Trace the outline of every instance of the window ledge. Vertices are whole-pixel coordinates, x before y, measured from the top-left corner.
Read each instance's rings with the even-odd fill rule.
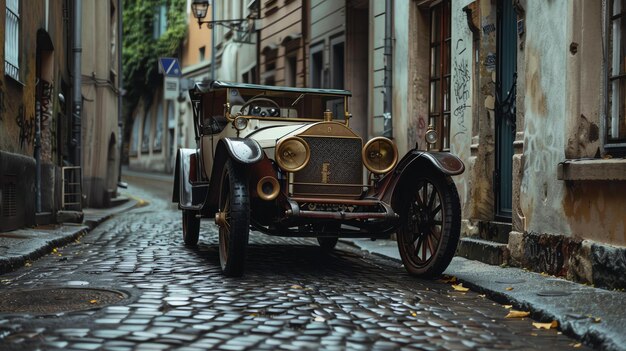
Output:
[[[569,160],[564,161],[558,164],[557,173],[557,179],[561,180],[582,181],[609,180],[626,181],[626,159],[621,158],[619,159],[591,159]]]

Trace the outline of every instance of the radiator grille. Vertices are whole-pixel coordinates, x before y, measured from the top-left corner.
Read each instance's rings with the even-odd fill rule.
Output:
[[[307,196],[326,195],[355,196],[361,194],[363,181],[362,176],[363,168],[361,155],[362,143],[361,138],[343,138],[321,137],[303,136],[304,140],[309,144],[311,155],[309,162],[305,168],[294,174],[294,195],[303,195]],[[305,185],[297,183],[314,183]]]
[[[5,177],[5,182],[3,182],[2,187],[0,194],[0,200],[2,212],[2,217],[13,217],[17,216],[17,185],[14,177]]]

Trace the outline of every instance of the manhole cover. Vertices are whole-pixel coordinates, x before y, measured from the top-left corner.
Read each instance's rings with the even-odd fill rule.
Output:
[[[19,290],[0,293],[0,313],[19,313],[42,314],[56,314],[54,313],[77,311],[98,308],[111,304],[116,303],[126,298],[124,293],[117,291],[103,289],[87,288],[51,288],[47,289],[25,290]]]
[[[572,294],[569,292],[558,290],[543,290],[538,292],[537,291],[537,295],[542,296],[555,296],[553,297],[562,296],[567,296]]]

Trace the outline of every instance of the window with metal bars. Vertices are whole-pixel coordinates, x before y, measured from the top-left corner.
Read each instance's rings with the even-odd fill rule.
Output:
[[[608,18],[606,31],[608,34],[608,49],[609,58],[607,66],[608,82],[606,134],[606,142],[605,149],[611,153],[623,155],[626,154],[626,15],[626,0],[607,0],[605,9],[608,13]]]
[[[439,133],[439,139],[432,149],[443,150],[448,151],[450,146],[449,128],[450,124],[450,68],[451,26],[450,21],[451,17],[450,4],[450,0],[443,0],[430,8],[430,63],[429,86],[429,124],[433,126]]]
[[[18,81],[19,81],[19,49],[20,27],[19,4],[19,0],[6,0],[6,10],[5,33],[5,74]]]

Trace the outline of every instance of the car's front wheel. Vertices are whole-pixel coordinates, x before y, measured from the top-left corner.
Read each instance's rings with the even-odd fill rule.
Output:
[[[197,212],[188,210],[182,210],[183,238],[185,245],[189,246],[193,246],[197,245],[199,239],[200,219],[196,216]]]
[[[228,160],[225,166],[221,181],[219,204],[219,210],[216,216],[216,221],[219,226],[219,254],[222,271],[226,276],[240,276],[243,274],[249,234],[250,212],[250,205],[248,187],[248,173],[232,160]]]
[[[459,197],[454,183],[450,177],[430,169],[425,171],[420,174],[402,189],[401,206],[401,224],[397,231],[399,251],[406,270],[411,274],[423,277],[435,277],[441,274],[448,266],[456,250],[459,241],[461,214]]]

